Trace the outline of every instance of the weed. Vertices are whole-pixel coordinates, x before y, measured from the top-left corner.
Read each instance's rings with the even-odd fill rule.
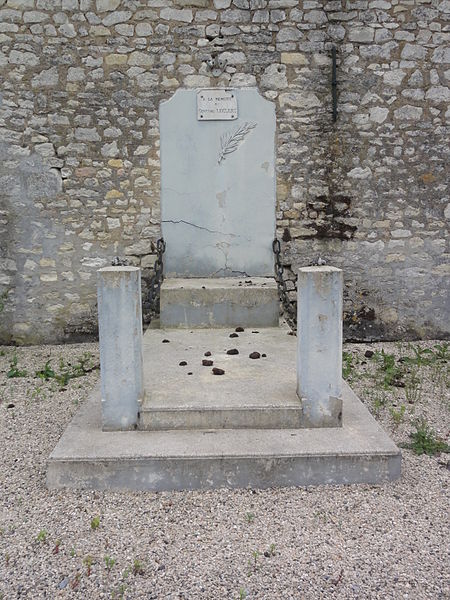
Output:
[[[107,570],[110,571],[111,569],[114,565],[116,561],[112,557],[108,556],[105,556],[104,559]]]
[[[76,556],[76,551],[74,547],[73,546],[70,550],[70,555],[72,558]]]
[[[388,395],[384,389],[370,388],[366,388],[364,391],[364,395],[367,399],[371,401],[373,406],[373,413],[377,416],[380,412],[381,408],[385,407],[388,399]]]
[[[396,364],[395,356],[392,354],[386,354],[382,348],[381,352],[375,352],[374,357],[379,365],[379,371],[382,377],[381,383],[386,390],[391,386],[401,385],[401,380],[404,374],[404,370]]]
[[[39,378],[45,381],[47,381],[51,378],[55,378],[55,373],[51,367],[50,366],[50,361],[46,361],[44,368],[37,371],[36,372],[34,377]]]
[[[342,357],[342,375],[343,379],[351,381],[354,371],[353,358],[352,354],[347,352],[343,352]]]
[[[440,361],[436,361],[436,363],[432,366],[430,374],[430,378],[433,385],[432,389],[434,393],[438,389],[441,393],[448,387],[450,387],[450,369],[447,365]]]
[[[389,411],[394,422],[397,427],[404,419],[404,417],[406,409],[405,405],[401,405],[399,410],[397,410],[393,407],[389,407]]]
[[[275,552],[276,546],[273,542],[269,547],[268,550],[265,551],[264,554],[265,557],[271,557],[275,555]]]
[[[98,516],[93,517],[90,524],[92,530],[96,531],[94,530],[98,529],[98,528],[100,524],[100,517]]]
[[[249,576],[252,572],[256,572],[258,566],[257,562],[260,555],[259,551],[255,549],[252,553],[252,559],[249,559],[248,563],[249,571]]]
[[[89,352],[85,352],[78,358],[78,362],[74,365],[73,370],[74,375],[78,374],[78,376],[82,376],[86,374],[95,370],[99,369],[99,365],[95,365],[93,361],[93,355]]]
[[[10,561],[10,557],[9,553],[6,553],[5,556],[5,562],[6,566],[8,566]]]
[[[112,596],[111,596],[113,600],[117,599],[122,600],[124,597],[125,592],[127,588],[128,587],[124,584],[121,584],[117,590],[112,592]]]
[[[438,344],[434,345],[434,349],[435,351],[434,353],[437,360],[442,360],[446,361],[450,360],[450,344],[448,343],[444,343],[442,344]]]
[[[10,364],[10,369],[7,373],[7,377],[9,378],[13,378],[26,377],[27,375],[27,371],[18,369],[17,365],[18,361],[17,355],[18,354],[14,353]]]
[[[247,597],[247,592],[242,587],[239,591],[239,600],[245,600]]]
[[[450,446],[437,436],[433,429],[428,424],[423,418],[422,420],[415,423],[416,430],[408,435],[412,440],[413,442],[401,444],[401,447],[411,449],[415,454],[419,455],[426,454],[431,456],[441,452],[450,453]]]
[[[38,534],[35,540],[41,543],[45,543],[47,538],[48,532],[44,529],[38,533]]]
[[[412,368],[408,374],[405,381],[405,393],[406,399],[409,404],[416,404],[420,400],[422,393],[422,389],[421,380],[418,376],[418,368]]]
[[[91,555],[87,555],[83,560],[83,563],[86,567],[87,576],[89,577],[91,573],[92,566],[94,562],[94,560],[92,556]]]
[[[59,373],[55,375],[55,379],[61,388],[65,388],[70,380],[81,377],[94,370],[99,369],[99,365],[94,365],[92,362],[93,354],[86,352],[80,357],[78,357],[78,361],[75,365],[65,364],[63,358],[60,359],[59,366]]]
[[[42,385],[38,385],[31,393],[31,399],[34,400],[44,400],[46,399],[46,395],[44,389]]]
[[[138,559],[134,559],[133,568],[133,574],[136,575],[143,575],[144,573],[143,565],[141,561]]]
[[[127,568],[123,571],[122,576],[123,577],[121,578],[126,579],[129,577],[130,573],[130,569],[128,568]]]
[[[255,514],[251,512],[247,512],[245,516],[245,519],[247,523],[253,523],[253,522],[255,518]]]
[[[407,349],[412,350],[414,357],[402,357],[402,362],[415,365],[419,367],[422,366],[427,366],[433,363],[436,359],[434,352],[431,349],[423,348],[409,344]]]

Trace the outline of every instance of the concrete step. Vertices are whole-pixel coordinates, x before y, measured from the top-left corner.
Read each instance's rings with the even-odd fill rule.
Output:
[[[400,477],[401,455],[399,450],[378,425],[348,386],[344,384],[343,405],[344,427],[327,429],[257,430],[149,431],[107,432],[101,431],[101,418],[100,393],[98,389],[85,401],[66,430],[49,459],[47,475],[48,488],[112,489],[148,490],[152,491],[218,488],[263,488],[277,486],[299,486],[325,484],[380,483]]]
[[[247,328],[236,333],[235,328],[206,330],[148,330],[144,337],[144,375],[146,398],[141,408],[139,428],[143,430],[194,429],[294,429],[302,426],[302,405],[296,393],[295,337],[290,336],[288,328]],[[224,370],[224,375],[213,375],[214,366]],[[257,351],[262,358],[252,359],[249,355]],[[212,361],[213,366],[203,366],[202,360]],[[227,354],[230,350],[237,353]]]
[[[169,278],[165,279],[161,287],[160,306],[161,327],[198,328],[220,328],[229,326],[260,327],[278,327],[279,315],[279,303],[277,287],[274,278],[254,277],[244,277],[240,278],[193,278],[189,279]]]

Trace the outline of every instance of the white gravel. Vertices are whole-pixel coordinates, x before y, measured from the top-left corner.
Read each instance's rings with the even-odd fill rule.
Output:
[[[98,378],[98,371],[70,381],[62,392],[53,381],[43,382],[32,377],[6,378],[14,352],[18,354],[18,367],[32,374],[49,360],[56,371],[60,357],[75,364],[83,352],[90,351],[98,363],[97,344],[20,348],[0,347],[0,447],[2,463],[0,474],[0,598],[44,598],[249,599],[390,598],[431,599],[450,598],[448,455],[418,456],[404,449],[402,479],[392,484],[258,490],[230,490],[158,493],[48,491],[45,486],[46,460],[76,410]],[[350,370],[351,384],[396,441],[407,441],[415,419],[422,416],[447,441],[450,427],[449,410],[448,363],[422,367],[406,375],[421,382],[406,388],[411,404],[405,398],[405,388],[390,388],[386,393],[368,374],[376,372],[376,362],[363,358],[364,350],[382,348],[397,355],[412,350],[392,343],[345,346],[355,362],[367,362]],[[398,426],[393,418],[404,404],[405,412]],[[91,520],[98,515],[99,528],[91,529]],[[116,561],[108,570],[105,555]],[[436,341],[419,344],[432,348]]]

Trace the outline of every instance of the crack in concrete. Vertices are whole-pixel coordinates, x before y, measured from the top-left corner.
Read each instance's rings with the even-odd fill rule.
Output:
[[[190,222],[181,219],[179,220],[162,220],[161,223],[183,224],[191,226],[198,229],[206,231],[212,233],[232,237],[230,238],[240,237],[239,235],[230,233],[220,232],[222,231],[211,230],[205,227],[200,226]]]
[[[229,267],[225,267],[220,269],[211,274],[212,278],[222,272],[224,276],[233,276],[250,277],[245,271],[241,271],[233,270],[229,269]]]

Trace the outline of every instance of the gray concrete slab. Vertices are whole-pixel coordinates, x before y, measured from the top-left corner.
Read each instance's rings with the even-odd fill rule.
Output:
[[[279,315],[279,301],[277,287],[274,278],[255,277],[256,278],[168,278],[162,283],[160,301],[160,318],[162,327],[199,328],[217,328],[241,325],[247,327],[278,327]]]
[[[95,389],[69,425],[49,459],[46,484],[51,488],[163,490],[200,489],[223,487],[263,487],[326,484],[376,483],[393,480],[400,476],[401,452],[376,422],[348,386],[343,383],[343,426],[339,428],[307,429],[227,429],[105,432],[101,430],[100,391]],[[277,331],[280,337],[279,356],[293,354],[289,349],[296,342],[281,329]],[[264,377],[264,363],[261,358],[247,367],[256,375],[261,375],[261,388],[271,385],[270,376]],[[219,402],[219,391],[225,390],[229,384],[224,376],[217,376],[210,381],[217,394],[216,407]],[[148,369],[148,357],[155,341],[144,335],[144,372]],[[165,347],[175,343],[174,331],[169,331],[167,337],[171,342],[156,347],[163,353],[168,352]],[[295,353],[286,359],[286,370],[279,375],[289,377],[291,360],[295,366]],[[180,389],[186,387],[187,374],[179,380]],[[171,382],[161,377],[158,385],[163,388]],[[240,396],[241,402],[246,400],[246,390],[243,386]],[[291,370],[295,390],[295,367]],[[204,376],[199,366],[198,380]],[[151,334],[165,334],[152,329]],[[234,370],[230,365],[230,382]],[[196,331],[188,335],[197,336],[200,332]],[[245,335],[240,342],[245,345]]]
[[[235,328],[190,331],[169,329],[147,330],[143,344],[145,383],[145,402],[141,408],[139,429],[258,428],[280,429],[301,427],[302,407],[296,392],[295,337],[288,335],[289,329],[278,328],[248,328],[236,334]],[[224,375],[217,376],[212,373],[214,366],[223,369]],[[262,357],[254,360],[248,356],[257,351]],[[213,366],[202,366],[203,359],[213,361]],[[239,353],[230,355],[226,352],[230,350]],[[210,352],[211,356],[205,357],[205,352]],[[230,339],[230,334],[238,336]]]
[[[161,204],[161,228],[167,246],[164,258],[164,271],[167,276],[188,277],[270,276],[273,272],[272,240],[275,236],[276,177],[275,170],[275,131],[276,127],[275,104],[261,96],[256,88],[232,89],[237,102],[237,119],[232,121],[214,120],[201,121],[197,117],[197,89],[178,89],[170,99],[160,104]]]

